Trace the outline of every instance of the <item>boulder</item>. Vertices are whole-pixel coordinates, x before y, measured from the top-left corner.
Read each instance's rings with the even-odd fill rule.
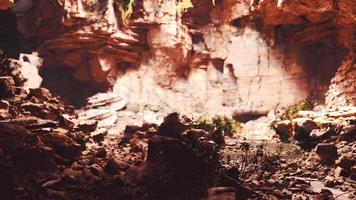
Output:
[[[315,151],[319,158],[321,163],[328,164],[333,164],[337,158],[338,157],[337,148],[334,144],[326,143],[320,143],[316,146]]]
[[[340,141],[343,141],[352,142],[356,140],[356,125],[347,125],[342,128],[341,132],[338,137],[339,142]]]
[[[305,140],[309,138],[311,131],[318,128],[317,124],[312,120],[308,118],[295,118],[297,119],[293,119],[294,129],[294,138],[298,140]]]
[[[175,112],[170,114],[165,117],[163,123],[159,126],[158,131],[159,134],[171,137],[178,138],[180,137],[180,134],[189,129],[189,124],[182,119],[179,115],[179,114]]]
[[[313,129],[310,134],[310,136],[312,139],[320,141],[321,140],[328,138],[330,136],[332,132],[330,128],[325,128],[323,129]]]
[[[336,160],[335,164],[340,167],[341,167],[346,170],[348,171],[350,170],[352,166],[356,165],[356,156],[352,156],[352,153],[350,156],[346,155],[343,155],[338,158],[338,160]]]
[[[0,100],[0,120],[3,119],[5,119],[10,116],[9,110],[9,106],[10,106],[9,102],[4,100]]]
[[[291,121],[289,120],[282,120],[284,121],[280,121],[276,123],[274,127],[276,131],[279,135],[283,135],[284,137],[284,135],[288,137],[292,137],[293,133],[293,126]]]
[[[82,120],[81,122],[80,120],[78,127],[78,131],[83,131],[81,132],[87,133],[95,131],[98,125],[98,121],[94,120]]]
[[[64,158],[69,159],[73,159],[78,158],[81,154],[81,146],[75,142],[74,141],[71,137],[67,136],[66,131],[66,130],[57,128],[45,134],[41,135],[40,136],[41,140],[47,145],[53,148],[57,154],[58,154]]]
[[[356,166],[355,164],[352,168],[351,166],[350,173],[350,177],[352,180],[356,180]]]
[[[336,167],[335,171],[334,172],[334,177],[337,179],[342,176],[345,177],[349,176],[348,175],[347,171],[341,167]]]
[[[7,123],[0,123],[0,147],[5,151],[10,153],[15,151],[18,149],[23,147],[26,139],[28,138],[32,138],[32,134],[27,129],[20,125],[13,124]]]
[[[52,98],[53,97],[49,90],[45,88],[32,88],[34,89],[30,89],[30,95],[29,93],[30,98],[32,96],[37,98],[41,100],[48,100]]]
[[[14,79],[10,76],[1,76],[0,79],[0,92],[1,90],[0,98],[5,98],[13,96],[15,93],[15,88],[14,90],[15,83]]]
[[[130,165],[125,162],[117,160],[118,159],[111,158],[109,159],[108,159],[104,167],[105,172],[109,174],[116,174],[120,171],[125,171],[129,169],[130,167]]]

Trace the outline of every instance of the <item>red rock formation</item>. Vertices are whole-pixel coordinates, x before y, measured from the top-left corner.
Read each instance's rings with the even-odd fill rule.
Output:
[[[53,1],[39,0],[35,2],[24,0],[20,0],[12,9],[18,18],[18,29],[25,37],[37,37],[35,48],[44,59],[43,68],[69,68],[77,80],[97,89],[106,90],[114,85],[114,91],[128,100],[128,106],[148,109],[148,116],[157,109],[167,113],[173,110],[189,113],[194,112],[209,114],[225,114],[233,110],[262,111],[294,103],[309,96],[315,96],[322,101],[331,79],[347,53],[354,51],[355,2],[351,1],[340,1],[322,0],[307,2],[298,0],[286,1],[280,0],[242,1],[226,0],[216,1],[215,5],[209,0],[202,1],[192,0],[193,8],[177,12],[176,1],[145,0],[136,4],[134,13],[128,25],[123,25],[119,17],[120,13],[112,2],[90,4],[80,0],[70,0]],[[343,92],[351,89],[340,85],[354,80],[342,75],[345,70],[339,69],[330,90],[336,88],[348,98],[330,91],[327,99],[332,99],[347,98],[347,104],[352,104],[351,92]],[[355,67],[348,67],[353,72]]]
[[[14,1],[12,0],[4,0],[0,2],[0,10],[5,10],[9,8],[13,5]]]

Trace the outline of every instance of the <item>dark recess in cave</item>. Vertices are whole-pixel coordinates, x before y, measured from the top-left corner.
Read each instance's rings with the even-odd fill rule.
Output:
[[[43,78],[42,87],[45,87],[49,89],[56,95],[60,96],[63,101],[76,107],[77,108],[84,106],[88,97],[91,96],[100,91],[98,88],[90,87],[90,83],[84,83],[79,81],[74,77],[71,69],[64,67],[57,68],[46,68],[39,72],[42,78]]]
[[[18,58],[19,54],[20,51],[21,53],[21,49],[18,40],[19,36],[19,32],[17,30],[17,23],[16,16],[9,10],[5,11],[0,11],[0,49],[4,50],[9,58]]]

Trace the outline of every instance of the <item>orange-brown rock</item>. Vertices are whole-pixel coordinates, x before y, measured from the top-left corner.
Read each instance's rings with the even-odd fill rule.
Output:
[[[2,0],[0,3],[0,10],[5,10],[11,8],[11,6],[14,4],[14,0]]]
[[[331,102],[337,106],[354,104],[353,75],[355,71],[353,53],[355,45],[354,32],[355,22],[355,3],[351,1],[340,1],[320,0],[316,1],[284,0],[239,1],[229,0],[216,1],[215,5],[209,0],[191,0],[193,7],[184,11],[179,10],[175,1],[144,0],[137,3],[129,24],[124,25],[120,19],[120,14],[113,1],[97,2],[93,4],[77,0],[49,1],[45,0],[31,1],[21,0],[22,4],[16,3],[12,10],[17,16],[18,30],[26,37],[38,37],[36,49],[44,60],[40,70],[65,69],[69,71],[65,76],[71,76],[89,90],[84,96],[89,96],[99,91],[106,91],[110,88],[128,101],[127,105],[144,111],[143,121],[156,121],[163,118],[164,114],[157,115],[158,110],[166,113],[175,110],[185,113],[196,113],[208,115],[229,114],[233,111],[246,112],[264,111],[289,105],[311,96],[323,103],[332,78],[336,73],[329,90],[326,101]],[[59,76],[44,76],[44,80],[53,80]],[[63,90],[67,91],[68,85]]]

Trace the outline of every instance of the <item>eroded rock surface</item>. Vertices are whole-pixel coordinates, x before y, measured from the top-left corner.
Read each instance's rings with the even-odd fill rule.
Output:
[[[182,11],[175,1],[150,1],[146,0],[137,2],[129,24],[124,25],[119,12],[113,1],[95,1],[91,3],[84,1],[31,1],[21,0],[15,4],[12,10],[17,16],[18,29],[26,38],[37,37],[40,43],[34,48],[44,60],[42,69],[69,70],[73,77],[91,90],[87,95],[113,87],[113,92],[128,99],[128,107],[135,107],[144,113],[142,118],[161,118],[173,110],[188,114],[197,113],[206,115],[225,114],[229,115],[234,110],[241,112],[263,112],[294,103],[311,96],[322,102],[331,80],[337,70],[327,95],[327,102],[337,105],[353,105],[355,100],[353,89],[354,59],[354,36],[355,15],[352,9],[356,5],[351,1],[335,2],[323,0],[305,3],[296,0],[290,1],[238,1],[226,0],[216,1],[214,5],[210,0],[192,1],[192,7]],[[55,79],[54,75],[44,79]],[[157,110],[163,113],[156,115]]]

